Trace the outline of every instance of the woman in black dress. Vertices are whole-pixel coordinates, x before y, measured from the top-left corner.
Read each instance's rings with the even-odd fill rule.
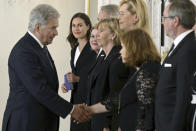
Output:
[[[144,31],[145,30],[140,29],[136,29],[127,32],[122,36],[121,41],[122,48],[120,52],[122,57],[123,62],[129,66],[134,66],[138,69],[133,76],[131,76],[121,91],[120,95],[119,110],[119,130],[126,131],[154,131],[154,103],[155,99],[154,96],[154,92],[158,78],[158,74],[160,67],[160,63],[161,59],[159,54],[149,34]]]

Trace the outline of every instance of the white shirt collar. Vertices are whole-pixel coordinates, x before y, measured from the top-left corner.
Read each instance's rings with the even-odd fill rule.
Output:
[[[44,46],[38,38],[32,33],[28,30],[28,32],[30,35],[31,36],[37,41],[41,48],[45,47]]]
[[[97,55],[97,57],[98,57],[100,53],[101,53],[103,49],[101,47]]]
[[[175,48],[174,46],[175,49],[179,43],[191,32],[194,30],[191,30],[193,29],[189,30],[180,34],[181,35],[178,35],[174,41]]]

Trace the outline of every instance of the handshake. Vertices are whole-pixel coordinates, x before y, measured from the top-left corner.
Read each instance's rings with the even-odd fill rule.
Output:
[[[72,113],[71,114],[71,118],[73,119],[78,123],[82,123],[87,121],[90,120],[93,114],[93,111],[90,109],[91,108],[83,104],[76,104],[75,106],[74,104],[74,109]]]

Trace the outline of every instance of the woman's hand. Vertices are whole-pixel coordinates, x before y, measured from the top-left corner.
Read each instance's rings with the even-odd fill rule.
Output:
[[[78,82],[79,82],[79,76],[77,76],[74,74],[70,72],[69,71],[66,75],[68,82],[73,82],[71,83]]]
[[[103,131],[110,131],[110,129],[108,128],[104,128]]]
[[[145,130],[137,129],[136,131],[147,131]]]
[[[65,88],[67,87],[63,84],[61,85],[61,89],[63,93],[67,93],[69,91]]]

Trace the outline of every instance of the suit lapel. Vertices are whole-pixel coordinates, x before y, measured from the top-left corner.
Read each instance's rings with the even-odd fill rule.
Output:
[[[40,60],[43,64],[45,67],[43,67],[47,70],[48,76],[46,77],[48,77],[52,80],[50,81],[54,81],[54,80],[58,82],[58,78],[56,70],[54,63],[54,61],[53,61],[51,56],[49,52],[49,57],[51,58],[51,62],[52,62],[53,67],[52,69],[51,64],[50,62],[46,56],[43,50],[34,38],[32,38],[27,32],[26,35],[25,35],[27,39],[29,39],[34,51],[37,53],[40,58]],[[50,74],[52,73],[53,75]]]
[[[119,55],[120,46],[114,46],[105,60],[104,61],[105,55],[104,57],[102,56],[103,57],[102,60],[101,60],[97,62],[97,67],[98,65],[99,71],[98,69],[95,73],[94,71],[95,74],[93,74],[92,83],[93,85],[93,83],[97,78],[100,74],[101,73],[108,74],[105,72],[107,72],[106,69],[108,69],[110,64],[109,63],[115,58]],[[101,74],[101,76],[105,76],[107,75],[103,75]]]
[[[84,48],[83,48],[81,53],[80,54],[76,63],[76,66],[74,66],[78,69],[80,67],[82,66],[80,65],[84,59],[82,58],[85,56],[89,55],[89,51],[88,50],[90,49],[90,45],[91,44],[87,43]]]
[[[194,32],[189,33],[186,37],[185,35],[185,37],[177,46],[171,53],[169,56],[167,56],[163,62],[163,65],[162,63],[161,68],[159,74],[161,73],[164,67],[164,64],[170,59],[175,56],[176,53],[182,48],[185,43],[186,45],[186,41],[190,39],[194,36]]]

